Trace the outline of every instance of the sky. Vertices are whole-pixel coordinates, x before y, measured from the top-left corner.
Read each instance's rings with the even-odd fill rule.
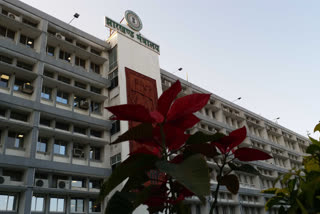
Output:
[[[299,0],[270,0],[266,1],[248,0],[200,0],[196,1],[186,0],[118,0],[114,1],[106,0],[21,0],[24,2],[57,18],[66,22],[71,20],[75,11],[81,15],[70,24],[101,39],[106,40],[108,36],[108,30],[104,25],[104,15],[116,21],[120,21],[128,9],[136,12],[142,20],[143,26],[141,33],[149,39],[160,45],[160,67],[185,79],[188,73],[188,81],[230,101],[243,97],[235,103],[252,111],[270,120],[280,117],[278,123],[306,137],[307,131],[312,133],[314,126],[320,121],[320,62],[319,58],[320,46],[320,12],[320,1],[316,0],[303,1]],[[177,71],[181,66],[183,71]]]

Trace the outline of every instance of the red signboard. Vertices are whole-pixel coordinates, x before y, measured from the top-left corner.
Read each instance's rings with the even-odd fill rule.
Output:
[[[127,93],[127,103],[130,104],[140,104],[144,106],[150,111],[151,111],[155,110],[157,103],[156,103],[158,98],[157,93],[156,80],[139,73],[128,68],[125,68],[126,77]],[[130,142],[130,152],[134,151],[142,145],[137,144],[139,143],[134,142]],[[131,128],[139,124],[139,123],[130,121],[129,124],[129,128]]]

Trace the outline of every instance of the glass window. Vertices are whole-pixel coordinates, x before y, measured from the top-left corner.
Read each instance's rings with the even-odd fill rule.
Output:
[[[33,211],[40,212],[44,210],[44,197],[33,196],[32,198],[31,211]]]
[[[90,49],[91,53],[93,53],[99,56],[101,55],[101,51],[96,50],[92,48],[91,47],[91,51]]]
[[[91,101],[91,112],[96,113],[101,113],[101,104],[93,101]]]
[[[17,67],[18,67],[31,71],[33,70],[33,65],[31,64],[20,61],[17,61]]]
[[[76,46],[77,46],[85,50],[87,49],[87,46],[81,43],[77,42],[76,41]]]
[[[46,126],[50,127],[50,123],[51,123],[49,119],[44,118],[40,118],[40,124]]]
[[[108,75],[108,79],[111,81],[111,86],[110,84],[109,90],[111,90],[116,87],[118,86],[118,70],[116,70],[114,71]]]
[[[57,93],[56,100],[57,102],[65,104],[68,104],[69,94],[65,92],[59,91]]]
[[[40,152],[47,152],[48,139],[46,138],[39,137],[38,139],[37,146],[37,151]]]
[[[20,39],[20,43],[27,46],[28,47],[33,48],[34,46],[34,39],[28,37],[22,34],[21,33]]]
[[[1,194],[0,195],[0,211],[15,211],[16,208],[17,200],[16,196]]]
[[[90,180],[89,184],[89,188],[91,188],[100,189],[101,185],[101,184],[100,180]]]
[[[0,61],[10,64],[12,64],[13,59],[9,57],[1,55],[0,56]]]
[[[46,49],[47,53],[47,55],[52,56],[54,56],[55,52],[55,47],[51,46],[48,45]]]
[[[74,126],[74,132],[77,133],[81,134],[86,135],[86,128],[83,128],[78,126]]]
[[[24,18],[23,17],[22,22],[28,25],[33,27],[37,27],[38,25],[38,23],[34,21],[32,21],[28,20]]]
[[[5,27],[1,26],[0,27],[0,35],[4,37],[10,38],[10,39],[14,40],[15,35],[15,31],[13,31]]]
[[[55,141],[54,146],[54,154],[65,155],[66,155],[66,147],[67,143],[63,141]]]
[[[102,132],[97,130],[91,130],[90,133],[92,136],[100,138],[102,137]]]
[[[112,124],[111,131],[110,129],[110,134],[113,135],[118,132],[120,131],[120,122],[118,119],[117,121],[113,121]]]
[[[74,145],[73,152],[73,157],[78,158],[85,158],[85,155],[84,146],[80,145],[82,144],[75,143]]]
[[[49,211],[52,212],[64,212],[64,198],[50,198],[50,206]]]
[[[109,69],[110,71],[116,67],[117,67],[117,46],[114,47],[114,49],[113,47],[109,53]]]
[[[90,86],[90,91],[95,92],[93,93],[101,94],[101,89],[99,88],[93,87],[95,86]]]
[[[76,57],[75,60],[75,65],[85,68],[86,61],[85,60],[78,57]]]
[[[101,204],[96,201],[97,200],[91,199],[89,201],[89,213],[92,213],[99,212],[100,214],[101,210]]]
[[[71,185],[72,187],[76,187],[85,188],[86,186],[86,184],[85,179],[77,178],[73,178],[72,181]]]
[[[59,75],[58,78],[58,80],[68,84],[70,84],[71,81],[70,78],[69,78]]]
[[[86,89],[86,84],[76,81],[75,82],[75,86],[83,89]]]
[[[27,122],[28,120],[28,114],[26,113],[17,112],[11,111],[10,118],[13,119],[22,121]]]
[[[54,78],[54,73],[49,71],[45,70],[43,74],[45,76],[52,78]]]
[[[78,96],[75,96],[74,99],[74,107],[85,109],[88,109],[89,105],[88,107],[88,102],[84,102],[86,101],[86,99]]]
[[[91,62],[90,65],[90,70],[98,74],[100,74],[100,65],[96,64]]]
[[[9,148],[23,148],[24,138],[24,134],[20,133],[13,132],[9,132],[8,134],[7,145]]]
[[[97,147],[90,147],[90,158],[91,160],[95,160],[100,161],[101,159],[101,148]]]
[[[3,74],[1,75],[0,76],[0,87],[7,88],[8,87],[8,83],[10,78],[10,76]]]
[[[51,97],[52,89],[48,87],[44,86],[42,88],[41,97],[48,100],[51,100]]]
[[[60,49],[59,58],[66,61],[70,63],[71,61],[71,54],[67,52],[61,50]]]
[[[58,129],[65,130],[65,131],[69,131],[69,124],[61,122],[56,122],[56,126],[54,126]]]
[[[115,155],[110,158],[110,161],[112,169],[113,171],[119,164],[120,166],[121,160],[121,153],[119,153]]]
[[[84,200],[82,199],[71,199],[71,203],[70,208],[72,213],[83,213],[84,211]]]

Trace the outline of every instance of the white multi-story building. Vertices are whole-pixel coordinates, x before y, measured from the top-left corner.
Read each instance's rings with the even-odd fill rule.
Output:
[[[144,103],[150,108],[154,108],[154,99],[179,78],[159,68],[159,46],[139,34],[137,29],[131,29],[106,18],[106,24],[116,30],[108,40],[103,41],[19,1],[0,0],[0,160],[0,213],[102,213],[106,204],[95,205],[101,183],[122,160],[126,159],[130,149],[128,142],[109,147],[111,142],[128,129],[128,122],[113,122],[107,119],[112,115],[102,107],[128,103]],[[261,189],[271,187],[273,180],[280,174],[292,168],[301,166],[302,156],[308,144],[308,139],[216,95],[212,95],[206,107],[196,114],[202,121],[189,132],[193,133],[198,130],[209,133],[221,132],[226,133],[242,126],[247,126],[248,134],[245,144],[250,147],[257,148],[272,154],[273,159],[253,163],[262,175],[238,174],[241,186],[238,195],[232,195],[224,187],[219,195],[219,206],[222,213],[265,213],[263,208],[267,196],[260,193]],[[180,96],[195,93],[209,92],[181,79],[183,88]],[[204,206],[195,198],[188,199],[193,214],[208,213],[208,205]],[[216,183],[215,178],[216,170],[212,170],[212,190]],[[207,161],[215,169],[213,162]]]

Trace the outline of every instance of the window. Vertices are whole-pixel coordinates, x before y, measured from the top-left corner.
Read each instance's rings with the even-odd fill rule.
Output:
[[[20,43],[27,46],[27,47],[34,48],[34,39],[33,39],[22,34],[21,33],[20,39]]]
[[[97,137],[100,138],[102,137],[102,132],[97,130],[91,130],[90,132],[91,136]]]
[[[76,57],[75,60],[75,65],[79,66],[85,69],[86,60],[85,62],[85,60],[78,57]]]
[[[54,73],[46,70],[45,69],[43,75],[47,77],[54,78]]]
[[[91,53],[93,53],[99,56],[101,55],[101,51],[91,48]]]
[[[113,47],[109,53],[109,70],[112,71],[116,66],[117,68],[117,46],[114,47],[114,49]]]
[[[58,80],[68,84],[70,84],[71,80],[69,78],[59,75],[58,78]]]
[[[91,112],[96,113],[101,113],[101,104],[93,101],[91,101],[91,107],[90,105],[91,109]]]
[[[62,155],[66,155],[66,147],[67,143],[63,141],[57,140],[56,142],[55,140],[54,147],[54,154]]]
[[[90,91],[95,92],[93,93],[101,94],[101,89],[99,88],[93,87],[95,86],[90,86]]]
[[[1,26],[0,27],[0,36],[6,37],[11,39],[14,40],[15,34],[16,32],[9,29],[5,27]]]
[[[8,87],[8,83],[10,78],[10,76],[3,74],[1,74],[0,77],[0,87],[7,88]]]
[[[119,153],[115,155],[110,158],[110,161],[112,169],[113,170],[118,166],[120,165],[121,161],[121,153]]]
[[[50,127],[50,123],[51,123],[49,119],[43,118],[41,116],[40,120],[40,124],[46,126]]]
[[[22,121],[27,122],[28,120],[28,115],[27,113],[23,113],[11,111],[10,118],[13,119]]]
[[[52,89],[48,87],[44,86],[42,88],[41,97],[48,100],[51,100],[51,97]]]
[[[8,139],[6,140],[8,140],[7,144],[9,148],[23,148],[24,140],[24,134],[20,133],[13,132],[9,132],[8,135]]]
[[[22,22],[28,25],[36,28],[38,25],[38,23],[34,21],[32,21],[28,20],[24,18],[23,17]]]
[[[68,104],[69,94],[65,92],[59,91],[57,92],[56,101],[63,104]]]
[[[71,206],[70,204],[71,213],[83,213],[84,211],[84,200],[82,199],[71,199]]]
[[[3,169],[3,175],[6,176],[10,177],[10,180],[13,181],[22,181],[23,176],[23,172],[21,171],[11,170]]]
[[[39,137],[38,139],[37,146],[37,151],[39,152],[43,152],[43,153],[47,152],[48,139],[46,138]]]
[[[100,74],[100,65],[96,64],[91,62],[90,65],[90,70],[98,74]]]
[[[73,39],[69,37],[65,37],[65,40],[70,43],[73,43]]]
[[[51,46],[48,45],[46,49],[47,55],[52,56],[56,55],[55,54],[55,47]]]
[[[116,87],[118,86],[118,70],[113,71],[110,75],[109,73],[108,78],[111,82],[111,86],[110,84],[109,90],[111,90]]]
[[[71,61],[71,54],[67,52],[60,50],[59,54],[59,58],[66,61],[70,63]]]
[[[20,61],[17,61],[17,67],[19,67],[26,70],[32,71],[33,69],[33,65],[31,64]]]
[[[50,206],[49,211],[52,212],[64,212],[64,198],[50,198]]]
[[[87,111],[88,107],[89,109],[88,102],[86,102],[86,99],[78,96],[75,96],[74,99],[74,107],[80,108],[82,109],[86,109]]]
[[[83,89],[86,89],[86,84],[76,81],[75,82],[75,86]]]
[[[84,178],[72,178],[71,186],[74,187],[85,188],[86,186],[86,179]]]
[[[120,122],[118,119],[117,121],[113,121],[112,126],[110,132],[111,135],[113,135],[118,132],[120,131]]]
[[[89,202],[89,213],[93,213],[97,212],[100,213],[101,211],[101,204],[96,202],[96,200],[92,199],[90,199]]]
[[[58,129],[65,130],[65,131],[69,131],[69,124],[61,122],[56,122],[56,126],[54,126]]]
[[[0,56],[0,61],[3,62],[4,62],[8,64],[12,64],[13,59],[9,57],[1,55]]]
[[[0,211],[15,211],[17,203],[17,197],[13,195],[0,194]]]
[[[32,198],[31,211],[40,212],[42,212],[44,209],[44,197],[33,196]]]
[[[74,133],[76,133],[86,135],[86,128],[83,128],[78,126],[74,126]]]
[[[26,84],[26,81],[25,80],[17,79],[16,77],[15,82],[13,88],[14,91],[18,91],[21,90],[22,87],[25,82]]]
[[[97,147],[90,147],[90,160],[94,160],[99,161],[101,160],[101,148]]]
[[[77,46],[85,50],[87,49],[87,46],[78,42],[76,42],[76,46]]]
[[[73,153],[73,157],[78,158],[83,158],[81,159],[85,158],[85,154],[84,152],[85,150],[83,145],[76,143],[74,143]]]
[[[89,182],[89,186],[90,190],[91,188],[100,189],[101,185],[101,184],[100,180],[90,180]]]

